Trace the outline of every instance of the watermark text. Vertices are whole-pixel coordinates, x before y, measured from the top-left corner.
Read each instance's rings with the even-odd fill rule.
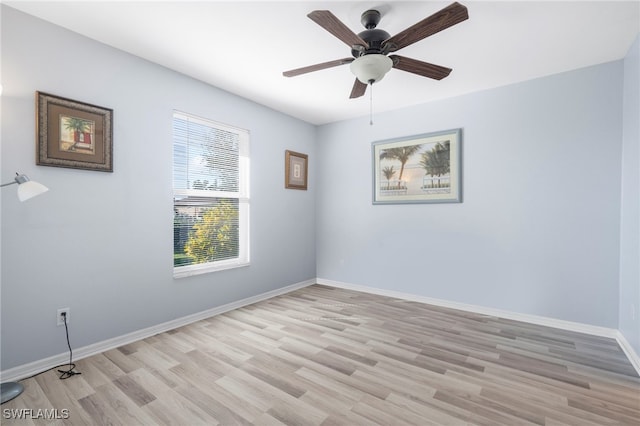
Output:
[[[48,420],[69,419],[69,409],[7,409],[2,410],[2,415],[4,419],[43,419]]]

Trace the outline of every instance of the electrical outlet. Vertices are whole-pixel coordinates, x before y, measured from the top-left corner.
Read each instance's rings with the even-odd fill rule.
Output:
[[[70,308],[66,307],[68,308],[61,308],[57,310],[57,326],[61,326],[65,324],[65,316],[67,325],[70,321]]]
[[[629,306],[631,306],[631,310],[630,308],[631,314],[631,319],[634,320],[635,320],[635,305],[633,303]]]

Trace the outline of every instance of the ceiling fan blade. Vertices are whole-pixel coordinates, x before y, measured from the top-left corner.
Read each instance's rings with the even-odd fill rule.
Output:
[[[448,6],[408,28],[383,42],[383,46],[390,52],[396,51],[461,22],[468,19],[468,12],[466,7],[456,2]]]
[[[363,83],[359,80],[356,78],[350,95],[350,99],[352,99],[360,97],[364,95],[366,91],[367,87],[367,84]]]
[[[388,55],[393,61],[393,68],[405,71],[433,79],[440,80],[448,76],[453,69],[441,66],[398,55]]]
[[[367,49],[369,47],[368,43],[352,31],[331,12],[327,10],[317,10],[308,14],[307,16],[323,28],[342,41],[350,47],[357,45],[363,46]]]
[[[287,77],[291,77],[324,69],[351,63],[355,58],[344,58],[336,60],[317,64],[296,69],[283,72],[283,76]]]

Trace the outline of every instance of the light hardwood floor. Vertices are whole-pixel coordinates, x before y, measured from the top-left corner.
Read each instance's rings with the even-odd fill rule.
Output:
[[[583,425],[640,424],[640,379],[614,340],[386,297],[316,285],[305,288],[78,361],[76,369],[83,374],[63,381],[52,371],[24,381],[25,394],[2,406],[2,424],[55,424],[126,425],[149,424],[186,425],[283,425],[394,425],[468,424],[489,425],[560,424]],[[6,419],[8,409],[56,410],[59,418],[55,421]]]

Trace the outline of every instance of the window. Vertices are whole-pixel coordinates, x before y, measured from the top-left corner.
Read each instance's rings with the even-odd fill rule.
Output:
[[[231,127],[180,112],[173,112],[173,153],[174,241],[174,278],[248,265],[249,261],[249,136],[248,131]]]

